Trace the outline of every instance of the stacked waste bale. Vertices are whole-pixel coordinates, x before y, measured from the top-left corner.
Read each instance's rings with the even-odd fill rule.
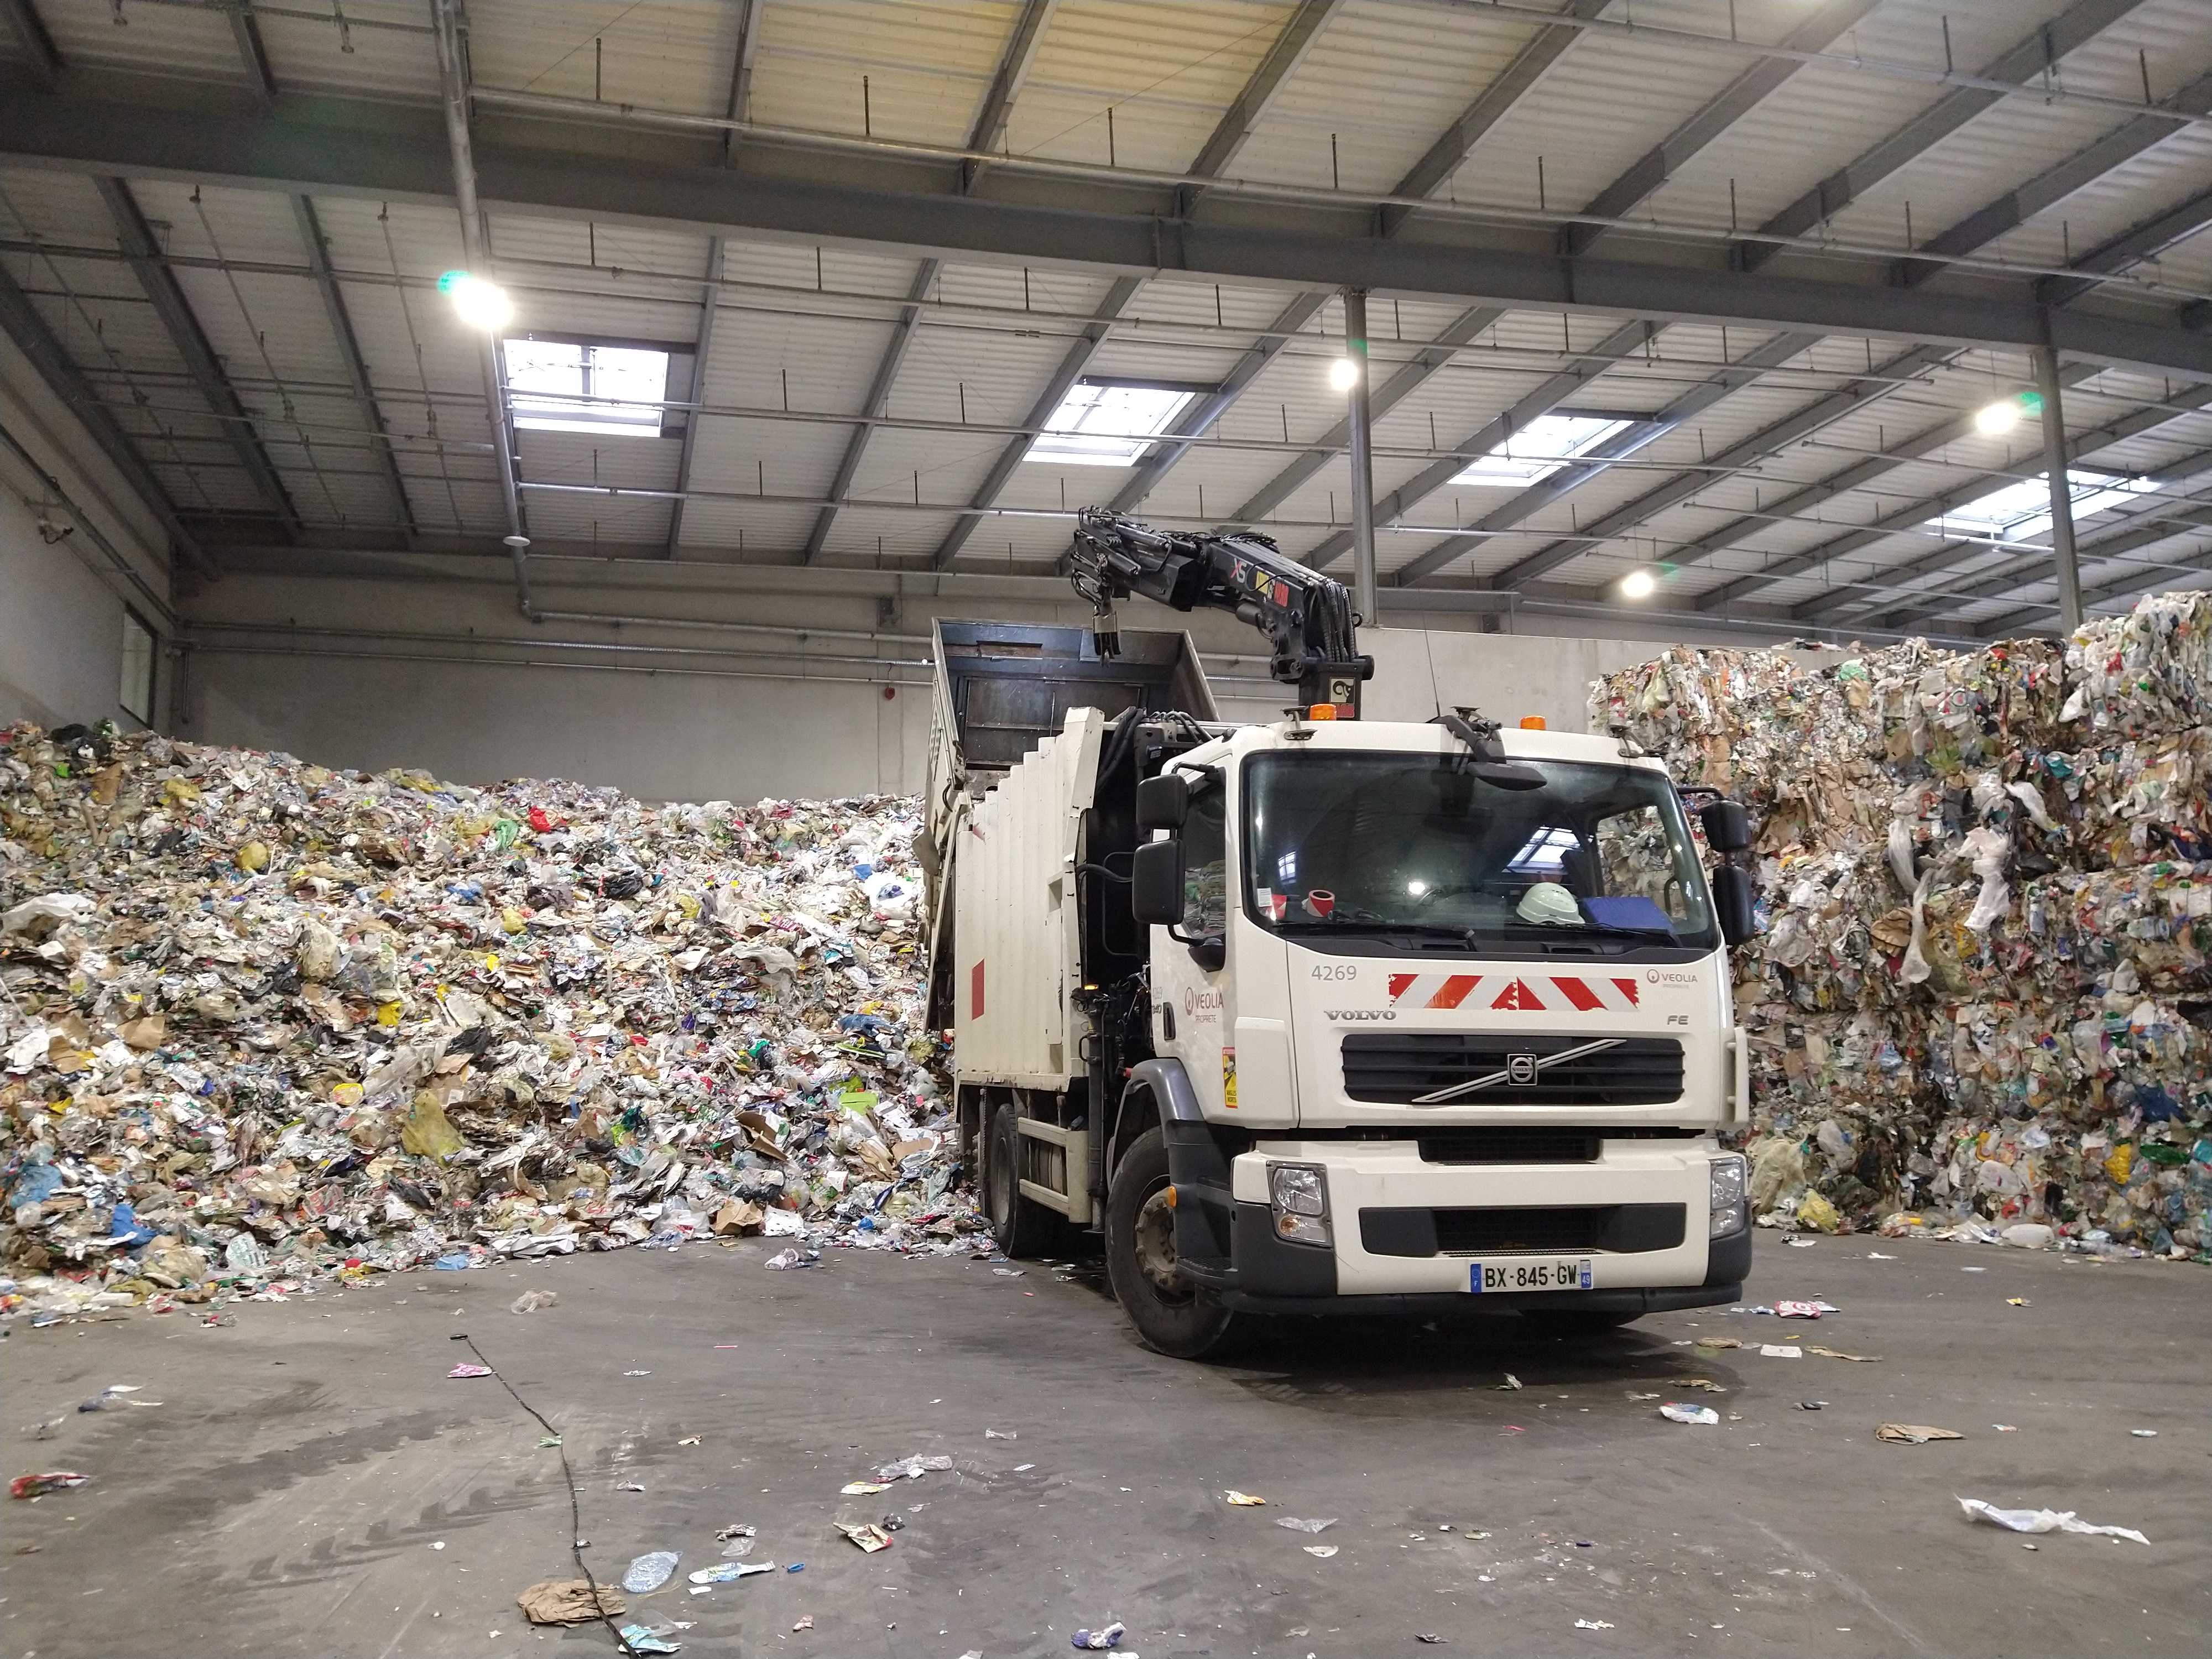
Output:
[[[2127,617],[2087,624],[2066,642],[2026,639],[1954,653],[1917,641],[1824,663],[1804,653],[1678,649],[1593,686],[1593,720],[1666,757],[1683,781],[1716,785],[1747,802],[1759,826],[1760,937],[1737,958],[1739,1012],[1753,1036],[1754,1201],[1769,1222],[1832,1230],[1901,1215],[1970,1237],[2062,1237],[2101,1247],[2203,1255],[2212,1240],[2212,595],[2148,597]]]
[[[919,1250],[967,1249],[978,1226],[958,1172],[939,1054],[923,1024],[911,799],[648,806],[615,791],[521,781],[479,790],[401,770],[374,776],[145,735],[0,729],[0,1311],[46,1315],[311,1285],[319,1277],[767,1231],[806,1254],[830,1242]]]

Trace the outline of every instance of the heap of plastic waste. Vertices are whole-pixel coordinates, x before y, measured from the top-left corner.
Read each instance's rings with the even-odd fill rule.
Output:
[[[2144,599],[2128,617],[2087,623],[2069,641],[2021,640],[1956,653],[1915,641],[1835,661],[1791,651],[1676,650],[1593,687],[1593,730],[1613,730],[1669,762],[1682,781],[1717,787],[1747,803],[1759,825],[1759,939],[1737,957],[1739,1012],[1753,1042],[1753,1204],[1768,1223],[1814,1228],[1920,1225],[1966,1237],[2203,1255],[2212,1243],[2212,596],[2171,593]]]
[[[344,1274],[767,1232],[801,1263],[826,1243],[936,1252],[972,1249],[979,1226],[960,1174],[935,1039],[923,1026],[913,799],[647,805],[617,792],[525,781],[480,790],[399,770],[374,776],[149,735],[0,729],[0,1311],[42,1315],[286,1290]]]

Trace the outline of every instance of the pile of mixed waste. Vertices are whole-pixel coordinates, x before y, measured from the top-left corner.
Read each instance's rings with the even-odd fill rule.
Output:
[[[1760,938],[1737,958],[1739,1015],[1753,1034],[1754,1200],[1768,1222],[1826,1230],[1882,1222],[1948,1228],[1959,1236],[2204,1255],[2212,1240],[2212,594],[2147,597],[2127,617],[2087,623],[2068,641],[2021,640],[1956,653],[1914,641],[1819,666],[1792,653],[1679,649],[1593,687],[1593,730],[1615,730],[1669,762],[1680,781],[1717,787],[1749,805],[1758,826]]]
[[[51,735],[21,725],[0,733],[0,1312],[47,1316],[285,1291],[325,1277],[762,1232],[787,1238],[775,1261],[804,1265],[826,1243],[944,1252],[981,1243],[923,1006],[910,799],[648,806],[614,791],[527,781],[479,790],[411,773],[337,773],[283,757],[73,727]]]

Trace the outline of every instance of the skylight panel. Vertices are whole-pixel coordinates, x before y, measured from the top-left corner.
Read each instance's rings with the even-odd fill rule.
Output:
[[[1134,465],[1197,394],[1192,390],[1156,385],[1079,381],[1066,395],[1031,446],[1024,459],[1070,464],[1124,466]]]
[[[1548,415],[1533,419],[1498,447],[1468,465],[1452,482],[1463,485],[1498,487],[1524,487],[1538,483],[1565,465],[1628,428],[1630,421],[1595,416]]]
[[[1926,521],[1924,526],[1948,533],[2004,540],[2024,540],[2049,533],[2052,525],[2048,472],[2030,479],[2017,481]],[[2069,470],[2067,476],[2073,517],[2078,520],[2157,490],[2155,483],[2094,471]]]
[[[662,433],[668,380],[669,353],[655,349],[548,340],[510,339],[504,342],[507,386],[518,428],[567,431],[590,434],[658,437]]]

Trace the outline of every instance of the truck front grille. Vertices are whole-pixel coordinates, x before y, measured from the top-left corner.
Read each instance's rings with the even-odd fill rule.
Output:
[[[1526,1036],[1446,1032],[1347,1035],[1341,1053],[1346,1093],[1354,1100],[1404,1105],[1464,1085],[1480,1084],[1435,1105],[1656,1105],[1677,1100],[1684,1091],[1682,1045],[1675,1039],[1650,1037],[1602,1038],[1589,1036]]]
[[[1618,1255],[1677,1249],[1686,1238],[1686,1206],[1678,1203],[1534,1208],[1364,1208],[1358,1212],[1363,1248],[1368,1254],[1418,1258],[1455,1254],[1480,1255],[1534,1254],[1595,1250]]]

